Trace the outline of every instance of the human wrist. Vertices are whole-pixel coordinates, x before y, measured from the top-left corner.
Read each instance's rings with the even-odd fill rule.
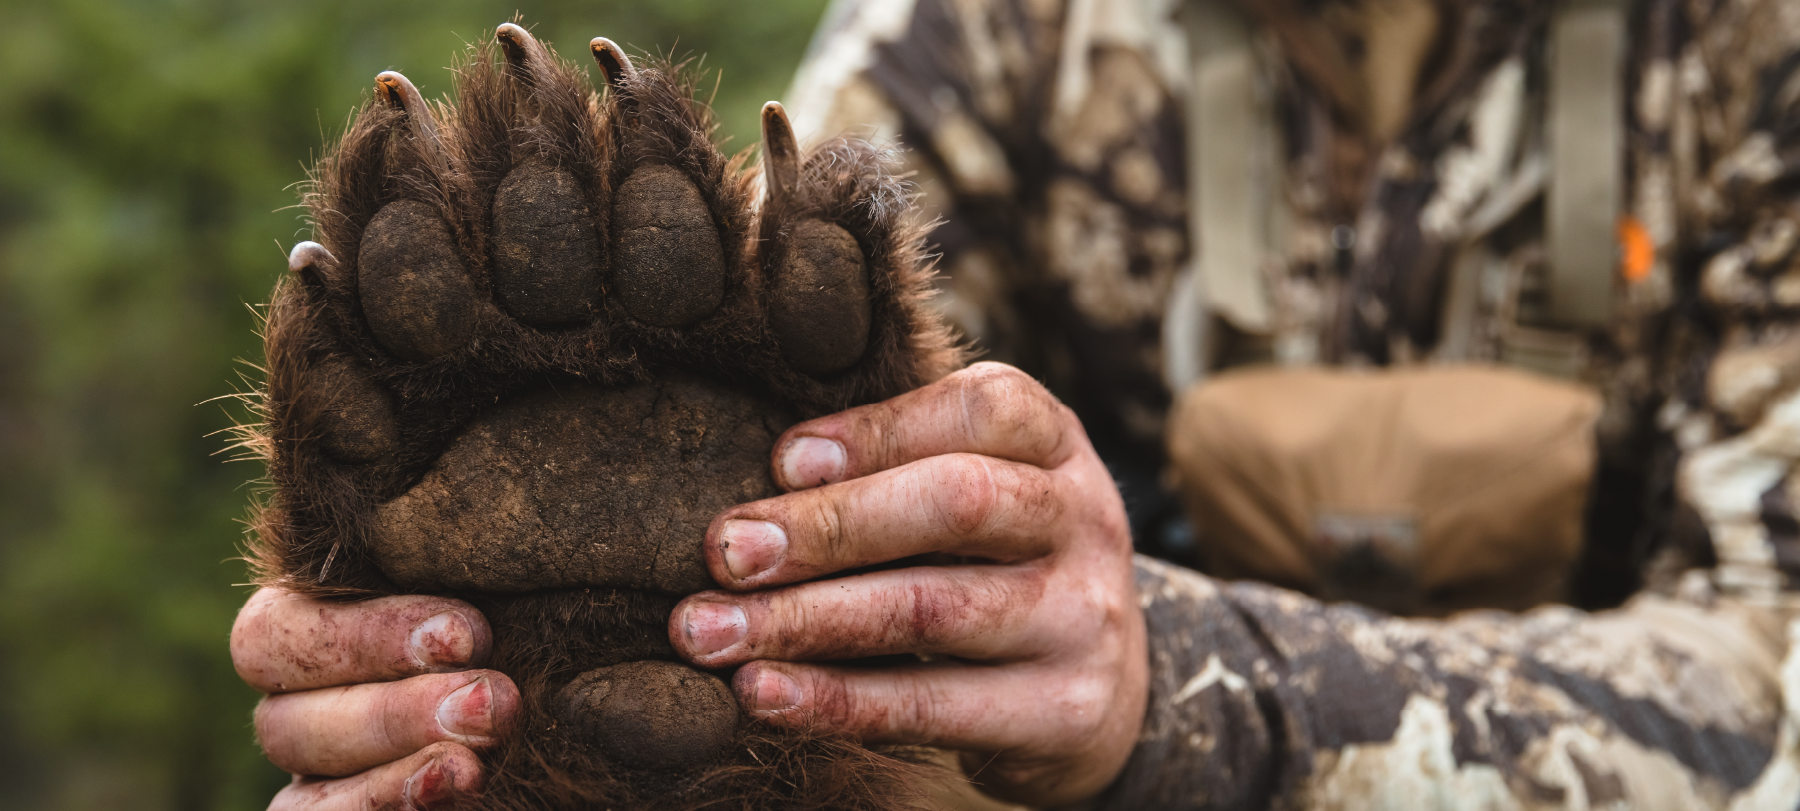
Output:
[[[1254,635],[1210,577],[1140,555],[1133,563],[1147,635],[1147,695],[1141,730],[1130,754],[1111,785],[1090,800],[1063,808],[1096,811],[1155,808],[1172,810],[1257,806],[1267,801],[1265,794],[1277,778],[1274,744],[1280,731],[1271,729],[1250,664],[1259,655]]]

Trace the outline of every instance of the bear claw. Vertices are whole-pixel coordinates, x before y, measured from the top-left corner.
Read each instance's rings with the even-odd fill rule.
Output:
[[[289,272],[298,276],[309,284],[318,284],[322,282],[322,275],[325,267],[336,264],[336,258],[320,244],[310,241],[303,241],[296,244],[289,254]]]
[[[770,322],[788,360],[808,375],[824,375],[844,370],[860,360],[866,351],[871,324],[870,291],[866,263],[860,243],[840,226],[817,219],[803,219],[789,230],[780,257],[773,263]],[[793,130],[782,105],[771,100],[762,110],[764,173],[768,209],[786,214],[798,206],[799,150]]]
[[[604,37],[594,37],[590,43],[590,53],[602,71],[606,82],[610,87],[637,80],[637,72],[628,56],[612,41]]]
[[[376,76],[375,85],[382,98],[390,108],[404,112],[417,131],[435,143],[437,139],[437,128],[431,113],[418,90],[405,76],[396,71],[384,71]]]
[[[786,205],[793,195],[799,179],[799,148],[790,122],[782,105],[776,101],[768,101],[762,109],[763,157],[763,176],[770,208],[778,209]]]
[[[524,28],[514,23],[508,22],[496,27],[496,41],[501,45],[509,73],[518,79],[531,80],[536,70],[542,66],[547,57],[541,44]]]

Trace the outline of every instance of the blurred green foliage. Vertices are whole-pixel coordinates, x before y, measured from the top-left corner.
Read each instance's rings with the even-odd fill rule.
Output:
[[[724,74],[715,101],[734,149],[754,143],[757,106],[781,94],[824,7],[824,0],[664,0],[610,3],[310,0],[258,4],[194,0],[62,0],[0,4],[8,45],[0,51],[0,809],[259,809],[285,780],[256,751],[248,718],[256,697],[233,674],[225,643],[248,576],[236,557],[254,464],[224,462],[231,404],[201,403],[238,388],[234,359],[259,359],[251,311],[284,269],[284,250],[308,235],[291,188],[382,69],[404,70],[431,97],[448,90],[448,66],[463,46],[519,11],[537,34],[579,57],[593,35],[606,35],[634,50],[705,55],[704,67]]]

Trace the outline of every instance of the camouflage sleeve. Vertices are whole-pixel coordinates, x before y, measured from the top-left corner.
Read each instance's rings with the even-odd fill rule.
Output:
[[[1710,594],[1698,578],[1678,600],[1644,595],[1615,611],[1592,614],[1551,607],[1520,615],[1484,611],[1445,621],[1395,619],[1349,605],[1329,605],[1270,586],[1218,583],[1195,573],[1140,557],[1137,576],[1151,639],[1151,706],[1138,746],[1119,781],[1094,807],[1106,809],[1299,808],[1741,808],[1790,807],[1800,780],[1793,719],[1783,715],[1784,697],[1800,687],[1800,660],[1784,661],[1792,628],[1768,605],[1751,607]]]

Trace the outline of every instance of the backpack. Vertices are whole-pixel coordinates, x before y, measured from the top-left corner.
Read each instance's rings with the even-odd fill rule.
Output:
[[[1546,313],[1543,322],[1511,330],[1501,364],[1396,367],[1350,371],[1316,367],[1239,370],[1208,376],[1211,330],[1222,321],[1243,332],[1267,332],[1273,313],[1261,267],[1280,253],[1273,115],[1256,95],[1252,25],[1238,5],[1226,0],[1188,0],[1184,13],[1192,62],[1188,114],[1193,267],[1178,284],[1164,325],[1166,377],[1179,396],[1167,430],[1173,480],[1193,524],[1199,566],[1218,577],[1259,579],[1333,599],[1354,600],[1395,612],[1433,614],[1478,607],[1517,609],[1560,598],[1581,551],[1583,520],[1596,454],[1593,432],[1601,401],[1592,389],[1567,381],[1581,366],[1587,335],[1609,324],[1618,265],[1615,238],[1623,180],[1625,14],[1623,0],[1564,0],[1551,13],[1545,164],[1521,175],[1537,185],[1520,189],[1462,234],[1444,303],[1447,340],[1454,340],[1459,301],[1468,296],[1486,234],[1541,195],[1545,199]]]

